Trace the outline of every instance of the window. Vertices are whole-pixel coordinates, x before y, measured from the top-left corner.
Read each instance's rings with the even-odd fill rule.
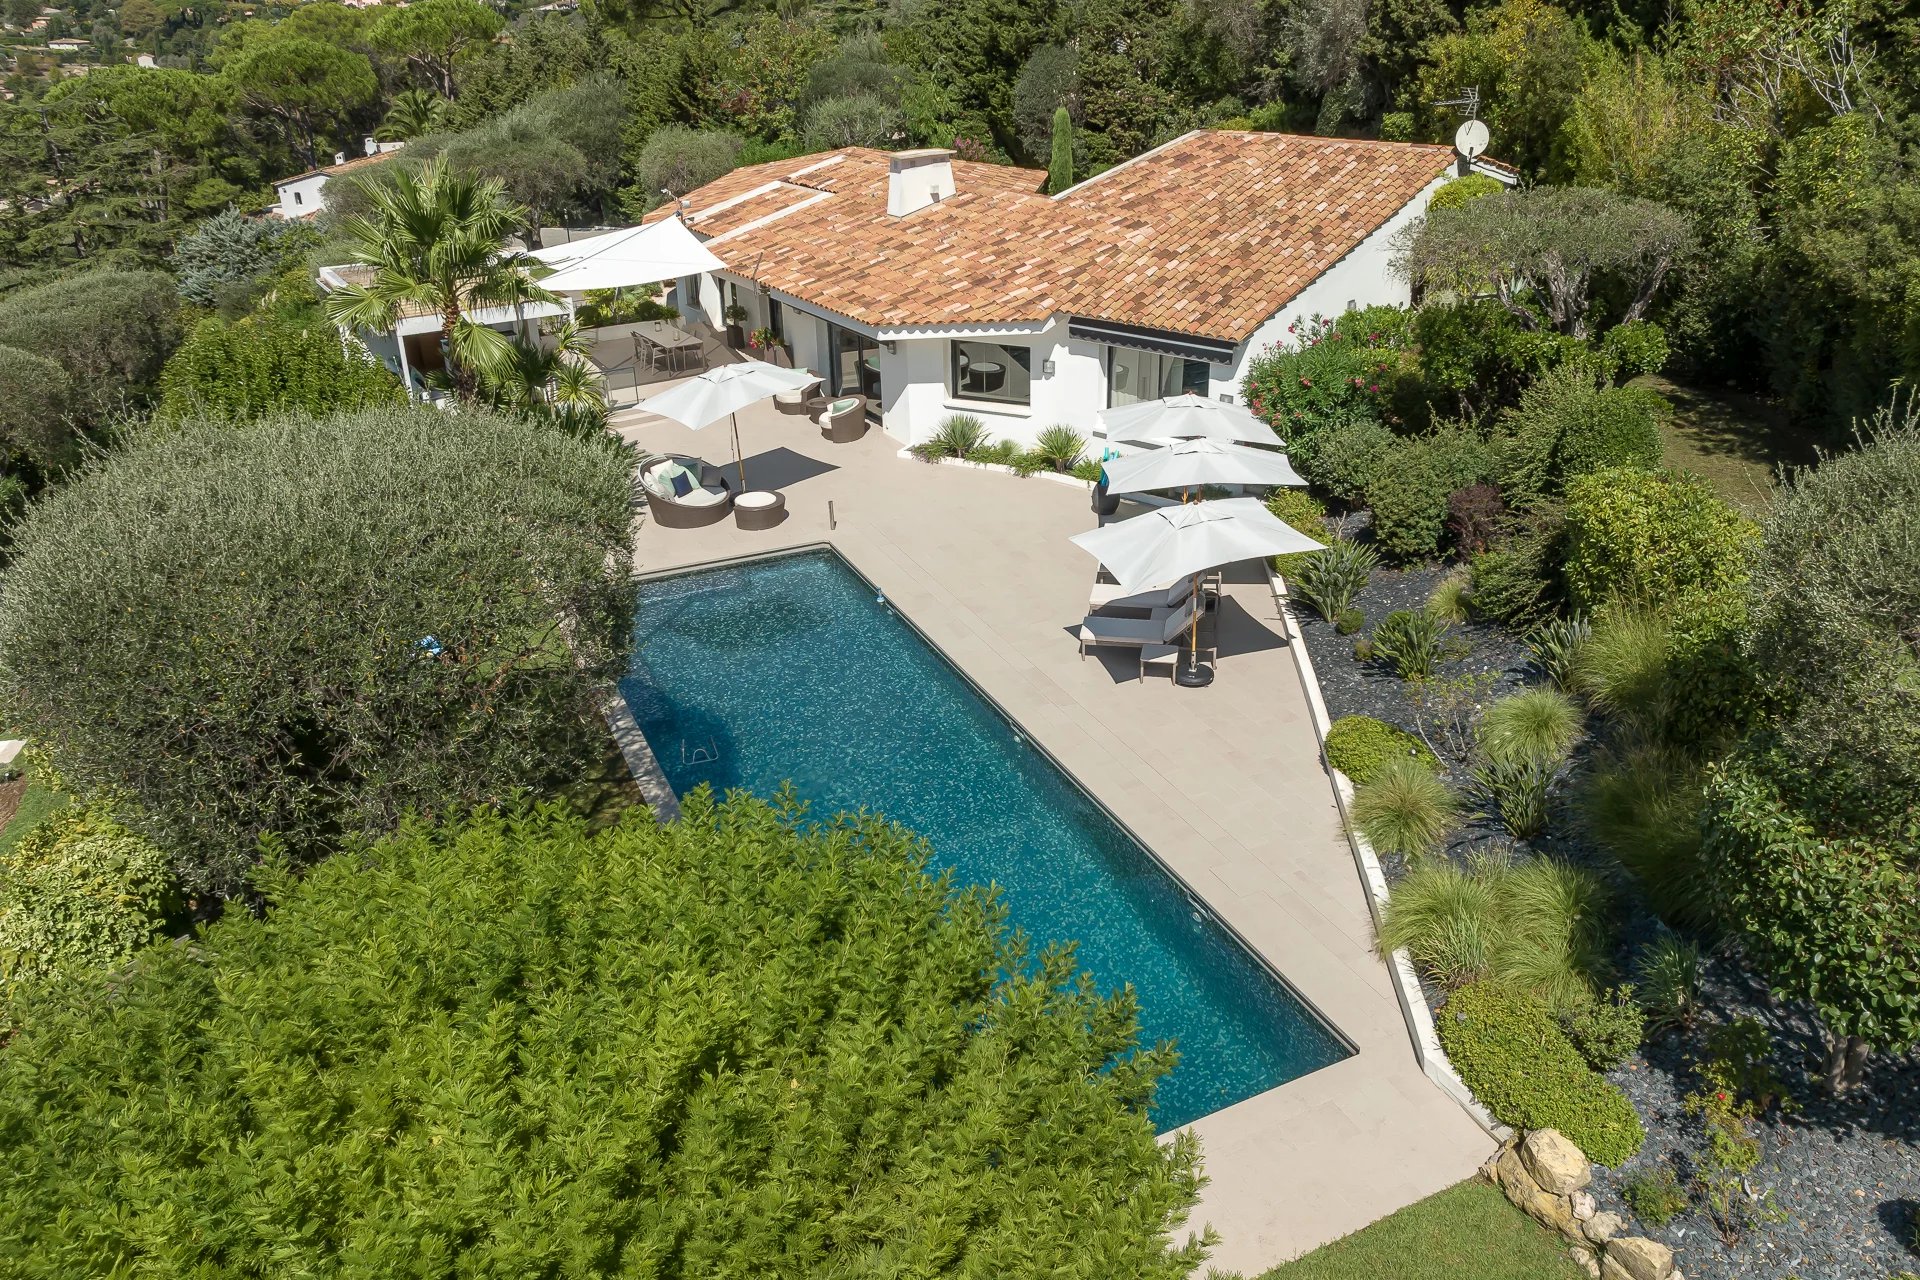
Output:
[[[303,194],[297,190],[292,193],[295,205],[299,205],[303,204]]]
[[[786,335],[784,329],[784,312],[781,303],[776,299],[769,297],[767,301],[768,314],[767,327],[777,343],[784,345],[786,341]]]
[[[1031,350],[1025,347],[1011,347],[995,343],[957,340],[951,343],[950,390],[956,398],[1022,405],[1031,404]]]
[[[1129,348],[1109,347],[1108,408],[1185,394],[1208,396],[1212,368],[1207,362]]]

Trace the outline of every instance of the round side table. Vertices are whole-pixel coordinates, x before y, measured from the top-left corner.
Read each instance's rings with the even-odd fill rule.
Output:
[[[773,528],[783,520],[785,513],[784,495],[776,491],[756,491],[741,492],[734,500],[734,515],[737,528],[744,530],[764,530]]]

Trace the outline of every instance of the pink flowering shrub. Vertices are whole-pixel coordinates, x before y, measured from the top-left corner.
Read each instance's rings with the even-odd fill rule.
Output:
[[[1324,425],[1361,416],[1383,419],[1390,415],[1390,389],[1399,374],[1407,314],[1397,308],[1377,307],[1348,313],[1337,321],[1320,315],[1289,325],[1288,338],[1253,357],[1243,388],[1249,408],[1271,424],[1288,441],[1309,435]]]

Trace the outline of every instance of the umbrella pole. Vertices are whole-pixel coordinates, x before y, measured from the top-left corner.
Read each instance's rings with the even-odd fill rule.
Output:
[[[731,415],[731,428],[736,454],[736,462],[741,484],[741,489],[743,493],[747,491],[747,480],[744,467],[744,458],[740,438],[738,433],[737,412]]]

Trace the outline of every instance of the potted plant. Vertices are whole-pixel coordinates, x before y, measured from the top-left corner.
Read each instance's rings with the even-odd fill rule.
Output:
[[[778,344],[778,338],[770,327],[761,327],[753,330],[748,336],[747,346],[758,355],[763,355],[775,349]]]
[[[736,302],[723,307],[722,318],[725,323],[726,341],[728,346],[737,349],[746,345],[743,326],[748,316],[746,308]]]

